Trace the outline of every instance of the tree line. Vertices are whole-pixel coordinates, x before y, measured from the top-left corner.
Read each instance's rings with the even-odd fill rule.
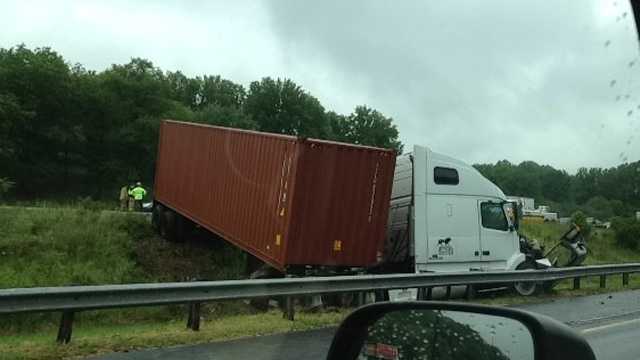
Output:
[[[49,48],[31,49],[21,45],[10,48],[0,48],[0,197],[7,192],[15,199],[61,198],[66,199],[90,196],[96,199],[113,199],[120,185],[136,180],[151,184],[153,179],[159,122],[164,118],[347,142],[395,149],[402,153],[403,146],[393,119],[368,106],[356,106],[352,114],[344,115],[326,109],[318,99],[291,80],[266,77],[253,82],[247,87],[216,75],[188,76],[179,71],[163,71],[147,59],[135,58],[125,64],[115,64],[102,71],[88,70],[79,64],[69,64],[60,54]],[[479,164],[474,166],[507,194],[534,197],[538,204],[546,204],[565,217],[578,210],[601,219],[632,214],[640,205],[640,162],[629,163],[610,168],[580,168],[575,175],[530,161],[514,164],[503,160],[493,164]]]
[[[579,210],[600,220],[607,220],[615,216],[632,216],[636,210],[640,210],[640,161],[622,164],[618,166],[609,168],[579,168],[575,175],[569,174],[565,171],[556,169],[548,165],[540,165],[531,161],[525,161],[515,165],[504,159],[494,164],[480,164],[474,165],[482,174],[496,184],[508,195],[526,196],[534,198],[537,204],[550,205],[553,211],[559,212],[561,216],[569,216]]]
[[[163,71],[147,59],[135,58],[125,64],[115,64],[103,71],[89,70],[79,64],[69,64],[60,54],[49,48],[30,49],[23,45],[0,49],[0,191],[0,196],[10,190],[10,195],[15,199],[62,198],[91,196],[98,199],[113,198],[121,185],[138,179],[149,185],[153,179],[159,123],[161,119],[171,119],[347,142],[395,149],[400,153],[403,146],[393,119],[366,105],[356,106],[352,114],[344,115],[325,109],[318,99],[291,80],[267,77],[250,83],[249,88],[217,75],[188,76],[179,71]]]

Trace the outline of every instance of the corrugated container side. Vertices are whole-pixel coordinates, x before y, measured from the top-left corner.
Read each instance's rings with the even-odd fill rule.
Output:
[[[278,268],[283,269],[285,265],[284,250],[289,218],[290,198],[284,188],[285,184],[292,183],[291,166],[297,150],[295,138],[175,122],[165,121],[161,126],[155,189],[156,199],[229,241]]]
[[[376,253],[383,247],[388,214],[389,201],[395,164],[395,152],[388,150],[352,146],[344,144],[317,140],[301,141],[296,181],[295,196],[293,205],[294,211],[291,221],[292,228],[287,250],[287,263],[291,265],[314,265],[363,266],[372,265],[376,260]]]
[[[273,266],[283,271],[290,265],[364,266],[371,265],[376,261],[376,252],[383,247],[395,161],[394,151],[316,140],[300,140],[295,137],[169,121],[162,121],[156,170],[155,197],[159,201]]]

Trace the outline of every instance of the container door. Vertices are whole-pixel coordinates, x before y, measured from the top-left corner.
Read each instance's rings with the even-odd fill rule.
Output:
[[[515,231],[512,232],[503,203],[493,200],[478,200],[480,236],[480,254],[483,265],[486,269],[500,270],[504,269],[508,261],[518,249],[514,248],[517,243],[513,239],[517,235]]]
[[[428,260],[432,265],[442,264],[442,270],[451,271],[466,271],[478,266],[473,263],[478,262],[481,258],[477,255],[480,245],[477,223],[478,214],[476,200],[467,196],[451,195],[429,195],[427,202],[429,218],[428,243]]]

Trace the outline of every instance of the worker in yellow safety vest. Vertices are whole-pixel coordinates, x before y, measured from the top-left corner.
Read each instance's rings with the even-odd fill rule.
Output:
[[[133,188],[129,191],[129,195],[134,198],[134,208],[137,212],[142,210],[142,204],[143,200],[146,195],[146,190],[142,187],[140,182],[137,182],[135,187]]]

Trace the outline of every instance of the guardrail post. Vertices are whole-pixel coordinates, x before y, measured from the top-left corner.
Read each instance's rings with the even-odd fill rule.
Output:
[[[74,312],[70,311],[63,311],[57,336],[57,342],[61,344],[66,344],[70,342],[72,333],[72,329],[74,314]]]
[[[448,300],[450,299],[451,295],[451,286],[446,286],[446,290],[445,299]]]
[[[427,300],[426,297],[426,289],[428,288],[423,287],[419,287],[418,289],[417,296],[416,300]]]
[[[466,299],[470,300],[475,298],[476,296],[476,289],[474,285],[467,285],[465,295]]]
[[[622,285],[624,286],[628,286],[629,280],[629,273],[623,273],[622,276]]]
[[[573,280],[573,289],[576,290],[580,289],[580,277],[575,277]]]
[[[189,304],[187,327],[187,328],[192,330],[195,331],[199,331],[200,327],[200,317],[201,303],[197,302],[193,302]]]
[[[286,296],[288,297],[285,297],[285,302],[283,312],[283,318],[293,322],[295,317],[294,298],[290,296]]]
[[[389,294],[388,290],[376,290],[375,293],[375,302],[389,301]]]
[[[418,288],[417,299],[418,300],[431,300],[432,296],[432,287],[430,286],[426,287],[422,287]]]
[[[605,275],[601,275],[600,278],[600,288],[606,288],[606,277]]]

